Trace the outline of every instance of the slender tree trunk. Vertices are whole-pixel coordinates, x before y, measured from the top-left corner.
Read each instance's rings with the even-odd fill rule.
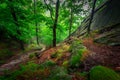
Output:
[[[97,0],[94,0],[92,9],[90,19],[88,27],[88,28],[87,32],[88,30],[88,34],[90,34],[90,30],[92,21],[93,20],[95,7]]]
[[[55,19],[53,27],[53,47],[56,47],[56,31],[58,19],[59,13],[59,11],[60,2],[61,1],[57,0],[56,5],[56,6]]]
[[[34,0],[34,12],[35,20],[36,32],[36,41],[39,46],[39,42],[38,33],[38,24],[36,18],[36,0]]]
[[[70,13],[70,20],[69,33],[69,38],[70,38],[72,26],[73,18],[73,14],[72,10],[73,11],[71,6]]]
[[[16,28],[17,34],[21,36],[21,31],[20,33],[18,21],[16,13],[14,9],[14,7],[10,6],[9,6],[11,12],[14,22],[17,27]],[[22,40],[20,40],[15,36],[14,36],[17,41],[20,45],[20,47],[23,51],[24,49],[24,44]],[[11,2],[12,2],[12,0],[8,0]]]

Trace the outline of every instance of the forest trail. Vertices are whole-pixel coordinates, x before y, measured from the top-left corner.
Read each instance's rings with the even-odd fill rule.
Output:
[[[68,60],[68,59],[70,56],[68,49],[68,47],[71,45],[64,43],[66,44],[55,47],[45,50],[45,48],[44,48],[41,50],[35,50],[29,51],[24,54],[18,55],[20,56],[14,56],[16,57],[12,58],[12,60],[7,63],[2,65],[1,67],[0,65],[0,72],[4,71],[5,70],[12,70],[14,67],[14,70],[17,66],[18,68],[18,64],[25,62],[28,60],[29,60],[29,55],[33,53],[37,53],[36,52],[40,54],[40,58],[37,61],[39,64],[45,62],[46,60],[50,60],[55,61],[58,65],[62,65],[61,64],[64,60]],[[113,65],[112,68],[117,69],[115,68],[119,68],[120,64],[119,61],[120,63],[120,47],[118,46],[116,46],[112,47],[100,44],[94,43],[92,38],[88,38],[90,39],[84,39],[83,41],[84,47],[85,45],[87,49],[90,50],[90,54],[92,57],[92,59],[90,59],[88,58],[90,64],[92,61],[93,60],[97,62],[95,63],[101,64],[106,66]],[[62,51],[62,56],[59,58],[51,58],[51,56],[52,54],[57,52],[58,51],[59,51],[62,50],[61,53]]]
[[[88,61],[88,65],[90,62],[90,66],[97,65],[97,64],[100,65],[100,64],[106,66],[110,67],[118,71],[120,71],[120,47],[118,46],[109,46],[101,44],[95,43],[92,38],[87,38],[83,40],[84,47],[85,45],[86,47],[89,51],[90,51],[88,55],[89,55],[87,59]],[[62,47],[60,46],[58,47],[52,48],[48,50],[47,50],[43,53],[42,54],[40,57],[39,61],[37,62],[41,63],[46,61],[47,60],[52,60],[58,63],[60,65],[61,65],[60,62],[61,64],[63,60],[67,60],[70,56],[69,52],[70,53],[71,52],[67,51],[66,51],[61,54],[64,54],[64,57],[61,57],[61,59],[58,59],[58,60],[54,58],[52,59],[51,57],[52,53],[54,53]],[[92,64],[92,62],[95,63],[95,64]]]
[[[18,64],[22,63],[23,62],[27,62],[25,61],[29,60],[29,55],[35,53],[40,53],[46,49],[44,48],[41,50],[31,50],[27,52],[23,53],[20,55],[19,55],[12,57],[12,58],[9,62],[4,64],[1,66],[0,67],[0,73],[1,75],[3,71],[6,70],[10,70],[19,66]]]
[[[112,68],[117,71],[120,71],[120,62],[119,64],[120,60],[120,47],[118,46],[116,46],[112,47],[101,44],[95,43],[92,38],[87,38],[82,40],[85,47],[91,52],[87,54],[89,55],[90,53],[90,55],[87,59],[90,64],[90,65],[86,67],[93,67],[94,64],[93,63],[92,65],[93,61],[97,64],[99,64],[110,67],[111,68]],[[54,61],[58,66],[63,66],[63,62],[69,60],[71,56],[69,51],[70,45],[71,44],[63,43],[56,47],[51,48],[44,50],[46,49],[39,50],[35,50],[27,52],[27,53],[20,56],[14,60],[10,61],[9,63],[5,64],[0,67],[0,72],[2,72],[2,71],[7,69],[8,70],[12,70],[13,68],[15,69],[19,66],[18,64],[22,63],[27,62],[28,59],[29,61],[29,55],[33,53],[37,53],[36,52],[40,54],[39,59],[35,59],[35,63],[36,62],[39,64],[43,63],[48,60]],[[73,80],[85,80],[84,77],[80,77],[78,74],[73,73],[68,75],[71,75],[72,79]],[[82,70],[80,69],[82,68],[78,68],[78,71]],[[58,55],[57,56],[56,58],[56,53],[57,54],[60,54]]]

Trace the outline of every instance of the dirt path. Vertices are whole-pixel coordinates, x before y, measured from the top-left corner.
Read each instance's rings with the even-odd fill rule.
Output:
[[[22,54],[14,57],[14,60],[12,57],[12,61],[11,59],[8,63],[6,63],[1,66],[0,67],[0,74],[2,74],[4,70],[10,70],[16,67],[17,65],[18,67],[18,63],[19,64],[28,60],[29,60],[29,55],[37,52],[38,53],[40,53],[46,49],[44,48],[41,50],[32,50],[28,52]]]

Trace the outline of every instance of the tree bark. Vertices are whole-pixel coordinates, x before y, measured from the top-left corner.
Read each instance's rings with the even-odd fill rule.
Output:
[[[36,0],[34,0],[34,14],[35,20],[36,32],[36,42],[39,46],[39,42],[38,33],[38,24],[36,18]]]
[[[72,26],[73,18],[73,11],[71,6],[70,13],[70,20],[69,33],[69,38],[70,38]]]
[[[59,13],[59,11],[60,2],[61,1],[57,0],[56,5],[56,6],[55,19],[53,27],[53,47],[56,47],[56,31],[58,19]]]
[[[92,9],[90,19],[88,26],[87,32],[89,33],[87,34],[90,34],[90,30],[92,21],[93,20],[95,7],[97,0],[94,0]]]

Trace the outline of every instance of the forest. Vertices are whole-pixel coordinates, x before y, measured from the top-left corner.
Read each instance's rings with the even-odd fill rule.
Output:
[[[0,80],[120,80],[120,23],[120,0],[0,0]]]

